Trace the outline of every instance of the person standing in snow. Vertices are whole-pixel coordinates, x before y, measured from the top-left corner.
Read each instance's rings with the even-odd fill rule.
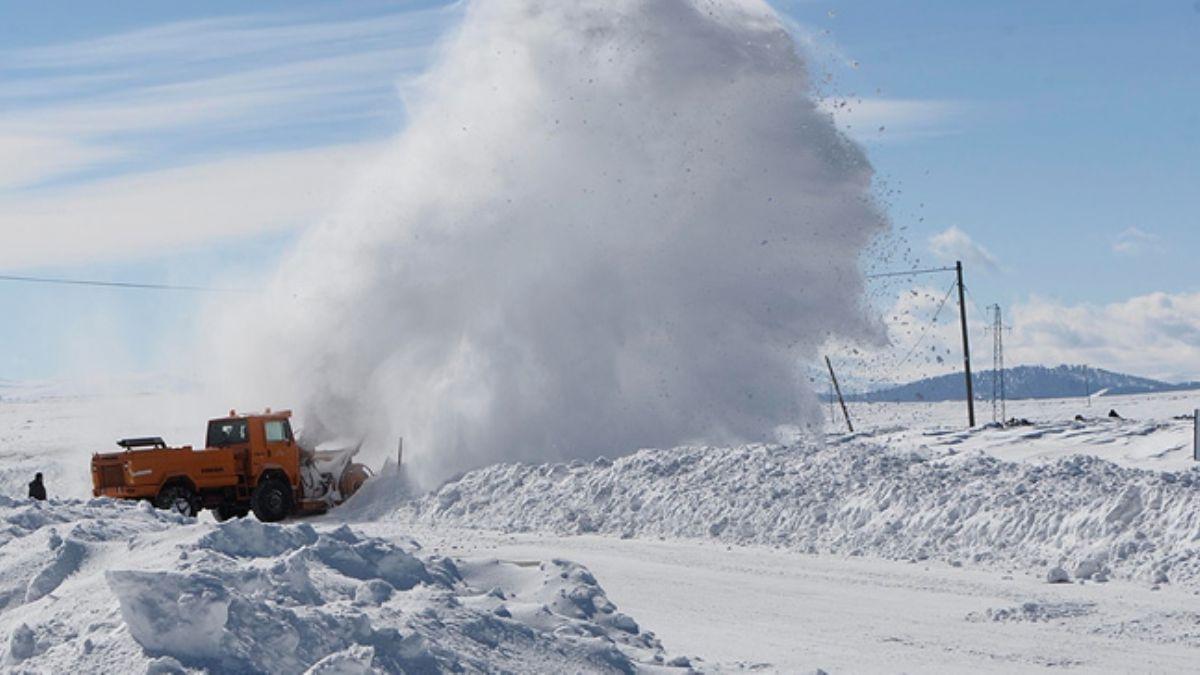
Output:
[[[43,481],[43,475],[39,471],[35,476],[34,480],[29,483],[29,498],[40,501],[45,501],[47,498],[46,490]]]

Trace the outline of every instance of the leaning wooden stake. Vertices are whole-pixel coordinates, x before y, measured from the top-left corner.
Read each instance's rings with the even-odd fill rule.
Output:
[[[1193,416],[1194,430],[1194,436],[1193,440],[1194,446],[1194,460],[1200,461],[1200,409],[1196,409]]]
[[[842,394],[829,357],[825,355],[825,359],[837,397],[850,433],[854,433],[854,429],[851,420],[849,416],[847,407]]]

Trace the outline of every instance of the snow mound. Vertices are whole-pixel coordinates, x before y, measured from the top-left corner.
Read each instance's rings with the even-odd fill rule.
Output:
[[[292,527],[268,524],[249,518],[245,518],[231,521],[203,535],[197,543],[201,548],[221,552],[234,557],[268,557],[277,556],[301,546],[316,542],[319,536],[310,525],[302,524]]]
[[[730,448],[694,447],[643,451],[615,460],[534,465],[504,464],[477,470],[400,509],[394,517],[424,522],[509,531],[595,532],[623,536],[708,538],[732,543],[780,546],[806,552],[827,552],[911,560],[940,559],[953,563],[1016,565],[1035,571],[1059,564],[1081,579],[1104,580],[1111,576],[1200,587],[1200,471],[1164,472],[1130,469],[1084,455],[1038,464],[1005,462],[981,453],[934,457],[914,452],[895,452],[851,438],[823,447],[754,445]]]
[[[4,663],[22,670],[162,673],[215,672],[360,673],[377,672],[630,672],[664,666],[669,660],[658,640],[612,604],[589,571],[568,561],[455,560],[426,554],[409,538],[365,536],[346,526],[264,524],[248,518],[211,526],[148,509],[104,500],[32,503],[15,501],[0,508],[6,539],[0,546],[0,632]]]

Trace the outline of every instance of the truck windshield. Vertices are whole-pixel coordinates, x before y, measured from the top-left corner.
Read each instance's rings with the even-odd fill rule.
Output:
[[[231,419],[233,420],[214,420],[209,423],[206,443],[206,447],[222,447],[244,443],[248,441],[247,420]]]

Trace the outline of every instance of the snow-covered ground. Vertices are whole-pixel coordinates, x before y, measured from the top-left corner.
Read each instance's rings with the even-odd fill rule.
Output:
[[[557,558],[518,563],[487,558],[451,558],[424,552],[416,542],[390,529],[384,537],[369,537],[350,527],[322,524],[264,525],[251,518],[213,525],[154,510],[147,505],[119,504],[108,500],[35,502],[4,499],[0,504],[5,529],[0,538],[0,629],[7,638],[3,663],[11,669],[38,672],[181,672],[188,671],[293,673],[504,671],[562,672],[579,669],[600,672],[672,670],[657,639],[612,604],[587,568]]]
[[[893,448],[919,448],[925,446],[952,446],[961,452],[982,451],[1004,460],[1017,461],[1050,459],[1067,455],[1088,454],[1128,467],[1175,471],[1192,466],[1192,414],[1200,405],[1200,390],[1143,395],[1008,401],[1005,417],[1029,420],[1034,426],[966,432],[966,410],[964,402],[922,404],[902,403],[851,403],[848,408],[857,431],[881,445]],[[976,406],[977,423],[984,425],[992,420],[992,404],[980,401]],[[837,430],[845,429],[839,411],[829,426]],[[1113,410],[1123,419],[1117,420],[1106,417]],[[1084,423],[1075,422],[1076,416],[1085,417]]]
[[[143,508],[89,500],[88,456],[121,436],[157,434],[176,444],[198,443],[207,411],[185,396],[62,396],[33,392],[0,402],[0,648],[7,667],[34,671],[201,668],[300,672],[328,657],[322,668],[398,670],[402,666],[529,671],[656,669],[670,663],[706,670],[873,672],[927,671],[1187,671],[1200,653],[1200,472],[1192,468],[1190,414],[1200,397],[1186,393],[1009,403],[1009,416],[1029,418],[1030,426],[961,430],[961,405],[857,404],[850,407],[860,433],[774,446],[651,450],[585,463],[482,467],[424,496],[410,497],[390,470],[338,512],[285,527],[183,520]],[[36,506],[21,498],[33,471],[43,471],[55,502]],[[1046,583],[1055,566],[1073,583]]]

